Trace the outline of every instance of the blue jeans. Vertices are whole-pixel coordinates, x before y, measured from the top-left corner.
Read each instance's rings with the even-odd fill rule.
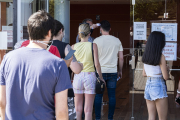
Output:
[[[103,73],[102,76],[103,74],[103,78],[106,82],[107,89],[108,91],[109,105],[108,116],[108,120],[113,120],[114,110],[115,112],[116,101],[115,94],[117,79],[117,73]],[[95,99],[94,106],[95,104],[95,110],[96,120],[100,120],[101,116],[101,110],[102,100],[103,94],[96,94]]]

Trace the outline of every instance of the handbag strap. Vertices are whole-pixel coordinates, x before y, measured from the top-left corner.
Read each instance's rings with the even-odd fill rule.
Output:
[[[93,42],[92,44],[92,54],[93,62],[95,71],[96,73],[96,69],[94,61],[94,57],[93,46]]]

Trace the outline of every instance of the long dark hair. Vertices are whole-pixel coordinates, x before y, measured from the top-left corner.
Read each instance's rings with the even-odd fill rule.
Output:
[[[153,65],[155,66],[160,64],[161,57],[163,49],[165,46],[165,34],[161,32],[155,31],[151,33],[147,41],[145,51],[142,58],[142,62],[146,64]]]

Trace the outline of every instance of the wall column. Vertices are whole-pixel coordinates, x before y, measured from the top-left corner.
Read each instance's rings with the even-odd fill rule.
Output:
[[[64,25],[65,31],[65,40],[63,40],[63,42],[70,43],[70,1],[68,0],[54,0],[54,18],[59,21]]]

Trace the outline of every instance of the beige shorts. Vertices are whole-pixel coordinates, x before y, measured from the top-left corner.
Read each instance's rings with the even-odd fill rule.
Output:
[[[75,74],[73,84],[73,89],[75,94],[85,94],[83,93],[88,94],[96,94],[95,91],[96,77],[95,72],[82,72],[78,74]]]

